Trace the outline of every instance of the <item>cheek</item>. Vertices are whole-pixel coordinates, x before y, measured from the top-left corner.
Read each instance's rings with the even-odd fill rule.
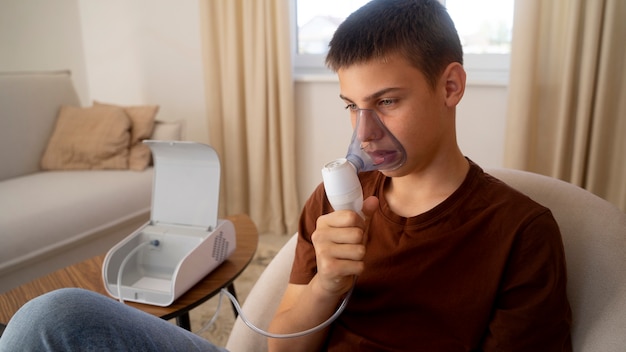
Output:
[[[415,126],[418,122],[418,115],[410,113],[406,113],[395,117],[386,118],[383,122],[389,131],[403,144],[407,141],[407,138],[411,138],[414,133]]]
[[[417,148],[419,149],[421,145],[424,145],[434,132],[432,124],[435,117],[426,116],[422,113],[415,113],[411,114],[408,114],[403,118],[388,122],[387,126],[395,137],[400,142],[407,152],[410,150]]]

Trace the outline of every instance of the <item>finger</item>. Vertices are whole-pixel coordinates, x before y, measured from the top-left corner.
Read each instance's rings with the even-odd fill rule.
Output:
[[[362,244],[327,244],[320,246],[316,247],[316,254],[318,261],[326,261],[330,262],[337,261],[361,261],[365,255],[366,247]]]
[[[326,252],[330,257],[341,260],[360,261],[364,258],[366,250],[365,246],[361,244],[344,244],[340,245],[330,246]]]
[[[334,280],[361,274],[364,268],[364,263],[358,260],[340,259],[336,258],[332,260],[324,260],[318,261],[318,274],[322,277],[326,279]]]
[[[363,227],[363,220],[356,212],[349,210],[339,210],[320,216],[317,220],[316,228],[321,228],[330,227],[335,228],[358,227]]]
[[[323,228],[319,228],[312,234],[311,239],[315,247],[325,244],[341,245],[342,244],[359,244],[363,243],[364,231],[359,227],[352,227],[340,228],[327,227]]]
[[[367,218],[371,217],[378,208],[379,206],[379,199],[375,196],[369,196],[368,198],[364,200],[363,205],[363,212],[366,216]]]

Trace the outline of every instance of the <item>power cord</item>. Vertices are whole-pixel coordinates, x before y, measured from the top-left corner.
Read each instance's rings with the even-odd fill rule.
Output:
[[[342,314],[345,309],[354,289],[357,278],[355,275],[352,286],[333,315],[320,324],[312,328],[300,332],[281,334],[272,333],[264,330],[256,326],[245,316],[237,299],[229,292],[225,289],[221,289],[216,310],[212,318],[198,331],[195,334],[199,335],[208,329],[216,320],[221,307],[223,295],[229,298],[243,322],[252,330],[257,333],[266,337],[282,339],[300,337],[320,331],[331,324]],[[124,303],[122,292],[122,275],[129,260],[139,251],[144,247],[150,245],[157,247],[160,245],[159,240],[154,240],[142,242],[127,254],[123,260],[118,270],[117,283],[118,298],[119,302]]]
[[[125,267],[130,258],[140,250],[147,245],[151,245],[157,248],[160,244],[159,240],[155,239],[150,241],[146,241],[140,244],[131,250],[126,256],[122,262],[119,268],[117,278],[117,284],[118,298],[119,302],[124,303],[124,299],[123,299],[121,286],[122,282],[122,275]]]
[[[245,315],[242,310],[240,305],[235,297],[225,289],[221,289],[218,304],[215,312],[211,320],[202,328],[196,333],[198,335],[207,330],[215,321],[218,315],[221,306],[222,298],[224,295],[229,298],[244,323],[252,330],[257,333],[266,337],[280,339],[301,337],[310,334],[320,331],[334,322],[343,312],[354,289],[357,278],[355,275],[352,286],[333,315],[322,323],[312,328],[300,332],[281,334],[272,333],[264,330],[254,325]]]

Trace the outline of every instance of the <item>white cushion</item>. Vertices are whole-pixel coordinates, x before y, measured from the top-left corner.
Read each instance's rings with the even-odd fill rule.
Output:
[[[66,246],[89,238],[90,234],[141,213],[149,210],[151,200],[153,167],[141,172],[135,172],[124,170],[86,171],[54,171],[37,173],[0,182],[0,242],[0,274],[10,271],[15,267],[47,253],[60,251]]]

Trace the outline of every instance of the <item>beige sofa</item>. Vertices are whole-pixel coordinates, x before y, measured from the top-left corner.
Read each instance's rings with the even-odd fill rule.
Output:
[[[80,106],[69,72],[32,72],[27,73],[0,73],[0,293],[52,271],[107,251],[111,247],[149,219],[152,185],[152,168],[148,167],[142,171],[119,170],[40,171],[40,162],[54,128],[61,105]],[[156,122],[152,139],[180,139],[180,123]]]

